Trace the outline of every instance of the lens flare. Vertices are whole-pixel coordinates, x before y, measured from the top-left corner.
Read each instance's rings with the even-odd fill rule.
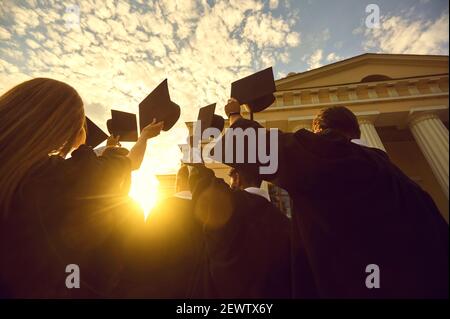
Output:
[[[141,169],[132,173],[132,180],[129,195],[132,198],[139,204],[144,212],[145,219],[146,219],[155,205],[157,201],[158,197],[158,187],[159,183],[155,175],[150,171],[141,168]]]

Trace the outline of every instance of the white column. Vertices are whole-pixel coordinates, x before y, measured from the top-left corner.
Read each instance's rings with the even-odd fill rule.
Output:
[[[429,82],[428,84],[430,89],[432,93],[441,93],[442,91],[438,83],[436,82]]]
[[[381,150],[386,151],[382,142],[378,134],[372,121],[368,119],[360,119],[358,120],[359,124],[361,133],[361,139],[365,142],[367,146],[377,148]]]
[[[301,97],[300,93],[296,93],[293,95],[293,99],[294,105],[301,105]]]
[[[388,93],[390,97],[398,97],[399,95],[397,91],[395,86],[393,85],[388,85],[387,87]]]
[[[351,88],[350,90],[349,88],[348,95],[350,100],[357,100],[358,98],[356,91],[356,89],[355,88]]]
[[[284,104],[283,95],[282,94],[274,96],[276,97],[276,99],[274,103],[276,107],[280,107],[284,106]]]
[[[449,198],[449,132],[441,120],[436,114],[430,113],[422,113],[412,118],[409,124],[410,129],[419,147],[424,155],[447,198]]]
[[[318,92],[319,91],[314,91],[310,93],[310,96],[313,104],[317,104],[320,103]]]
[[[378,93],[376,91],[375,87],[368,87],[368,94],[369,98],[374,99],[378,98]]]
[[[410,95],[419,95],[420,93],[420,92],[417,87],[414,83],[409,83],[408,86],[408,90]]]
[[[329,91],[329,95],[331,103],[332,102],[338,102],[339,100],[337,93],[337,90],[332,90],[334,91]]]

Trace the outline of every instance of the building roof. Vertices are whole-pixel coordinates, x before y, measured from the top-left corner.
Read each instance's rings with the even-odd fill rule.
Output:
[[[448,55],[425,55],[403,54],[388,54],[366,53],[333,63],[314,69],[299,73],[292,74],[276,81],[277,91],[288,90],[294,88],[300,88],[315,87],[323,85],[335,85],[361,82],[365,78],[372,76],[378,76],[395,79],[429,75],[448,74]]]

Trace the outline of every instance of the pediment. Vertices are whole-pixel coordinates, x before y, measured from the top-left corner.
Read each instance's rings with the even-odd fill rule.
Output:
[[[366,81],[381,81],[391,79],[398,79],[418,77],[444,74],[448,74],[448,56],[418,55],[394,54],[376,54],[368,53],[327,65],[319,68],[304,72],[295,74],[276,81],[277,91],[297,89],[313,88],[317,87],[328,86],[342,85],[354,83],[360,83],[363,79]]]

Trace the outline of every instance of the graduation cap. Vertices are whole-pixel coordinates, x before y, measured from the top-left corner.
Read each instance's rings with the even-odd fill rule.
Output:
[[[248,104],[251,113],[255,112],[259,112],[270,106],[275,100],[273,93],[276,91],[272,67],[271,67],[231,83],[231,97],[237,99],[242,104]]]
[[[156,119],[156,122],[164,121],[163,131],[168,131],[176,123],[180,116],[180,107],[170,100],[167,79],[166,79],[158,85],[139,105],[139,120],[140,132],[146,126]]]
[[[111,118],[107,122],[107,126],[109,133],[115,136],[120,136],[120,141],[125,141],[130,142],[137,141],[138,136],[137,127],[137,122],[136,115],[132,113],[129,113],[116,110],[111,110]]]
[[[214,103],[207,106],[200,108],[198,115],[197,121],[200,121],[202,130],[200,133],[203,134],[204,131],[209,128],[217,128],[221,133],[224,127],[224,120],[222,116],[214,114],[216,105],[216,103]]]
[[[108,138],[108,135],[92,121],[87,117],[86,118],[86,142],[85,144],[90,146],[94,148]]]

